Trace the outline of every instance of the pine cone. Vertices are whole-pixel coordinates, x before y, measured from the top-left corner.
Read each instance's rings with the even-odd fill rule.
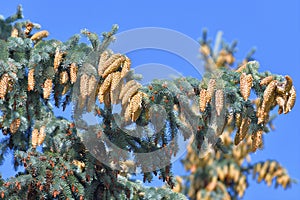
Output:
[[[132,87],[138,83],[134,80],[129,80],[131,81],[128,81],[122,89],[119,96],[119,99],[122,99],[125,93]]]
[[[127,57],[126,57],[122,67],[121,73],[121,77],[124,78],[130,70],[131,64],[131,62],[129,58]]]
[[[215,94],[215,103],[217,114],[217,116],[221,116],[220,115],[223,109],[224,105],[224,94],[222,89],[218,89]]]
[[[141,111],[141,108],[142,98],[145,94],[142,92],[138,91],[131,99],[129,104],[131,113],[131,119],[132,121],[136,121],[140,115]]]
[[[36,148],[38,144],[39,130],[38,129],[34,129],[32,132],[32,141],[31,141],[33,149],[34,148]]]
[[[123,56],[120,54],[114,54],[107,59],[107,58],[105,54],[101,54],[99,63],[98,68],[98,72],[99,76],[103,76],[104,71],[110,66],[119,58]],[[105,61],[102,61],[102,59],[106,59]]]
[[[216,80],[214,79],[210,79],[208,85],[206,97],[206,101],[208,104],[211,100],[214,94],[216,85]]]
[[[285,76],[286,80],[285,89],[285,93],[287,93],[291,90],[293,85],[293,81],[291,77],[287,75]]]
[[[268,76],[264,78],[260,81],[260,85],[262,85],[260,86],[267,85],[273,80],[273,76]]]
[[[289,92],[289,96],[287,101],[286,104],[284,111],[284,114],[286,114],[291,111],[295,104],[296,98],[296,91],[294,86],[292,86],[290,91]]]
[[[200,111],[203,112],[204,112],[206,107],[207,101],[207,90],[205,89],[201,89],[200,92],[199,99],[199,103]]]
[[[72,63],[70,67],[70,74],[71,84],[74,84],[75,83],[77,79],[77,75],[78,67],[77,68],[76,63]]]
[[[261,130],[256,131],[258,132],[253,133],[251,137],[252,141],[252,152],[255,152],[258,147],[259,149],[262,145],[262,137],[263,131]]]
[[[55,53],[54,62],[54,68],[55,72],[57,71],[59,66],[60,66],[62,59],[65,53],[64,52],[60,52],[59,48],[57,48]]]
[[[14,119],[10,125],[10,132],[13,134],[17,132],[20,126],[21,121],[20,118],[15,118],[17,119]]]
[[[35,82],[34,75],[35,69],[33,68],[29,70],[28,75],[28,91],[30,91],[34,90]]]
[[[49,33],[48,31],[44,30],[39,32],[38,32],[34,34],[31,38],[31,40],[35,41],[35,42],[42,39],[46,37],[48,37]]]
[[[136,93],[137,93],[138,89],[142,87],[141,86],[139,83],[137,83],[129,89],[124,95],[122,99],[122,105],[123,105],[129,102],[132,96]]]
[[[100,103],[103,103],[105,98],[104,99],[106,92],[107,94],[109,90],[111,85],[112,78],[112,74],[109,74],[105,79],[103,83],[101,85],[99,89],[98,95],[98,99]]]
[[[242,73],[240,77],[240,91],[245,101],[247,101],[250,95],[253,79],[251,74],[246,75],[245,73]]]
[[[249,129],[249,128],[251,121],[248,117],[242,119],[240,127],[239,127],[234,139],[235,146],[236,145],[238,145],[246,136]]]
[[[43,145],[41,144],[43,143],[46,136],[46,131],[45,133],[46,125],[45,127],[44,125],[40,127],[38,138],[37,143],[38,147],[39,145]]]
[[[109,54],[108,51],[104,51],[100,56],[98,67],[98,75],[101,76],[105,69],[104,68],[104,64],[107,60],[109,58]]]
[[[3,74],[5,75],[2,75],[0,82],[0,99],[5,99],[5,97],[7,93],[9,79],[9,75],[7,74]]]
[[[121,67],[123,62],[125,61],[125,57],[123,56],[120,57],[113,62],[103,73],[102,76],[104,78],[108,76],[110,74],[116,71]]]
[[[62,71],[60,74],[60,84],[64,84],[68,82],[69,78],[67,71]]]
[[[43,89],[43,98],[45,99],[49,99],[50,95],[52,91],[52,79],[49,79],[49,78],[44,82]]]

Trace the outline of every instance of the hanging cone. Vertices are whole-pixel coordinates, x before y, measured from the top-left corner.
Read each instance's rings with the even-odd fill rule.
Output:
[[[222,89],[218,89],[215,94],[215,103],[217,114],[217,116],[220,116],[222,109],[223,111],[224,103],[224,94]]]
[[[38,143],[39,130],[38,129],[34,129],[32,132],[32,139],[31,144],[32,142],[32,147],[35,148],[37,147]]]
[[[294,86],[292,86],[290,92],[289,91],[289,96],[284,110],[284,114],[286,114],[291,111],[295,104],[296,98],[296,91]]]
[[[43,141],[44,142],[46,135],[46,131],[45,133],[46,125],[45,127],[44,125],[40,127],[38,138],[37,143],[38,146],[42,145]]]
[[[254,152],[258,149],[256,148],[260,148],[262,145],[262,137],[263,131],[261,130],[256,131],[258,132],[253,133],[251,137],[252,141],[252,152]]]
[[[0,82],[0,99],[5,99],[5,97],[7,93],[9,79],[9,75],[7,74],[3,74],[5,75],[2,75]]]
[[[52,91],[52,79],[49,79],[49,78],[44,82],[43,89],[43,98],[45,99],[49,99],[50,95]]]
[[[75,83],[77,79],[77,75],[78,67],[77,68],[76,63],[72,63],[70,67],[70,76],[71,84],[74,84]]]
[[[211,100],[214,94],[216,85],[216,80],[214,79],[210,79],[208,85],[207,91],[206,98],[207,103],[209,103]]]
[[[240,91],[244,100],[247,101],[250,95],[252,85],[253,81],[253,79],[251,74],[246,75],[245,73],[242,73],[240,77]]]
[[[121,74],[121,78],[124,78],[130,70],[131,64],[131,62],[129,58],[127,57],[126,57],[122,67]]]
[[[33,35],[30,39],[36,42],[37,41],[43,39],[43,38],[48,37],[49,33],[48,31],[44,30],[39,32],[38,32]]]
[[[126,57],[122,56],[120,57],[113,62],[103,73],[102,76],[104,78],[108,76],[110,74],[116,71],[120,68],[122,64],[125,60],[125,58]]]
[[[262,85],[260,86],[267,85],[273,80],[273,76],[268,76],[264,78],[260,81],[260,85]]]
[[[64,52],[60,52],[59,48],[56,48],[56,50],[54,60],[54,69],[56,73],[62,61],[63,55],[65,54]]]
[[[30,91],[34,90],[35,82],[34,75],[35,69],[33,68],[29,70],[28,75],[28,91]]]
[[[206,107],[207,101],[206,96],[207,98],[207,90],[205,89],[201,89],[200,92],[199,99],[199,103],[200,111],[203,112],[204,112]]]

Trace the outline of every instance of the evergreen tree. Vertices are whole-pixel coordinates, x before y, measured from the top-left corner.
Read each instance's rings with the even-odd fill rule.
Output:
[[[175,138],[182,134],[185,139],[195,137],[184,165],[195,174],[190,180],[192,186],[187,194],[192,198],[199,198],[210,193],[213,198],[219,195],[222,198],[242,196],[246,187],[245,174],[260,169],[259,164],[243,166],[242,161],[249,152],[261,147],[263,134],[268,131],[270,120],[269,114],[277,105],[279,114],[291,111],[295,102],[296,94],[291,77],[258,72],[258,63],[247,57],[237,70],[233,69],[235,44],[231,46],[224,44],[220,52],[212,52],[205,34],[201,43],[201,52],[206,64],[206,72],[202,80],[189,77],[170,80],[154,80],[146,86],[142,86],[138,81],[140,77],[131,70],[130,59],[125,55],[115,53],[107,48],[117,30],[117,26],[100,36],[85,29],[65,42],[53,39],[47,40],[49,34],[47,30],[36,31],[41,25],[22,20],[22,10],[20,6],[16,14],[5,19],[0,18],[0,88],[1,130],[5,136],[1,142],[0,158],[2,162],[5,154],[9,149],[14,151],[14,167],[24,166],[25,170],[18,173],[15,177],[0,181],[0,198],[5,199],[185,199],[184,195],[171,190],[175,185],[170,163],[171,157],[179,151]],[[258,180],[264,179],[269,183],[275,176],[277,183],[287,187],[292,181],[278,163],[269,161],[262,165]],[[129,179],[130,168],[141,168],[144,174],[144,182],[152,180],[153,175],[158,176],[170,188],[158,188],[144,187],[140,182]],[[72,120],[56,116],[52,104],[64,111],[70,104],[75,108]],[[137,155],[158,150],[164,151],[151,163]],[[97,125],[89,125],[82,117],[87,113],[91,113],[99,120]],[[228,136],[234,129],[238,129],[234,141],[235,145],[242,144],[232,149],[233,143]],[[120,105],[122,111],[119,117],[114,116],[112,105]],[[121,153],[109,150],[110,142],[126,151]],[[79,39],[82,34],[90,40],[90,44],[80,43]],[[213,147],[217,153],[209,157],[197,158],[205,155]],[[129,132],[122,127],[136,125],[136,129]],[[251,90],[257,98],[254,103],[249,99]],[[134,155],[134,163],[128,160],[131,151]],[[152,128],[141,130],[137,127],[145,127],[151,123]],[[159,130],[153,137],[147,134],[154,130]],[[163,106],[165,113],[161,111],[157,105]],[[164,121],[156,117],[165,115]],[[161,168],[161,156],[165,162]],[[86,147],[87,143],[92,145],[92,149]],[[102,164],[96,157],[101,157]],[[200,177],[201,181],[194,181]]]

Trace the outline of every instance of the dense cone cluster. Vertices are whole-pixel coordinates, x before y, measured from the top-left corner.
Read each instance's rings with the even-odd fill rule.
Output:
[[[247,136],[245,142],[234,148],[234,142],[231,135],[232,131],[227,129],[221,136],[225,147],[231,149],[230,153],[226,154],[222,154],[221,152],[211,153],[201,158],[198,155],[191,147],[189,147],[187,157],[183,160],[185,168],[191,172],[191,176],[187,179],[184,186],[182,179],[178,177],[177,186],[173,189],[177,192],[182,192],[188,195],[190,199],[202,200],[203,199],[220,199],[229,200],[243,197],[248,186],[249,186],[248,181],[251,176],[247,175],[253,174],[252,178],[256,180],[259,184],[263,179],[270,187],[275,179],[275,187],[280,185],[285,188],[291,185],[293,180],[289,176],[286,171],[278,162],[269,160],[252,164],[250,162],[250,154],[252,147],[251,137]],[[185,187],[185,185],[189,185],[189,187]]]

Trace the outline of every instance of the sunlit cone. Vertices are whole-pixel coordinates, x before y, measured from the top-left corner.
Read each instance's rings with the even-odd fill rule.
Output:
[[[126,57],[122,56],[120,57],[113,62],[103,73],[102,76],[104,78],[108,76],[110,74],[116,71],[120,68],[122,64],[125,60],[125,58]]]
[[[113,76],[112,74],[109,74],[105,79],[103,83],[101,85],[99,90],[99,94],[105,95],[104,94],[110,91],[108,90],[110,89]]]
[[[20,118],[17,118],[13,120],[10,125],[10,132],[13,134],[17,132],[20,126],[21,121]]]
[[[112,75],[111,87],[111,91],[113,91],[120,83],[122,78],[121,77],[121,72],[117,71],[119,72],[114,72]]]
[[[7,74],[3,74],[5,75],[2,75],[0,82],[0,99],[5,99],[5,97],[7,93],[9,79],[9,75]]]
[[[29,22],[27,23],[26,24],[26,29],[24,30],[24,34],[27,36],[30,34],[33,28],[33,23]]]
[[[49,32],[45,30],[38,32],[33,35],[32,35],[30,39],[34,41],[37,41],[49,36]]]
[[[139,116],[141,112],[141,106],[143,93],[139,91],[130,99],[129,107],[130,106],[131,113],[131,117],[132,121],[136,121]]]
[[[33,67],[32,69],[29,70],[28,75],[28,91],[30,91],[34,90],[35,83],[34,74],[35,71]]]
[[[31,139],[32,147],[35,148],[36,148],[38,144],[38,142],[39,130],[35,128],[32,132],[32,139],[31,137],[32,141]]]
[[[251,121],[248,117],[242,119],[240,127],[239,127],[234,139],[235,146],[236,145],[238,145],[246,136],[249,129],[249,128]]]
[[[257,149],[258,148],[262,146],[262,137],[263,131],[261,130],[256,131],[258,132],[253,133],[251,137],[252,141],[252,152],[255,152]]]
[[[262,85],[260,86],[267,85],[272,81],[274,77],[272,76],[268,76],[264,78],[260,81],[260,85]]]
[[[104,51],[100,56],[98,67],[98,75],[101,76],[105,69],[104,68],[104,64],[107,60],[109,58],[109,54],[108,51]]]
[[[138,83],[134,80],[131,80],[127,82],[124,87],[122,87],[119,97],[119,99],[122,99],[125,93],[132,87]]]
[[[138,83],[136,84],[127,91],[124,95],[122,99],[122,105],[123,105],[129,102],[132,96],[136,93],[137,93],[138,89],[141,88],[141,85]]]
[[[15,37],[14,38],[18,37],[18,29],[14,28],[13,28],[11,32],[11,37]]]
[[[203,112],[204,112],[206,107],[207,101],[206,99],[207,95],[207,90],[205,89],[201,89],[200,92],[199,99],[199,103],[200,111]]]
[[[210,79],[208,85],[206,97],[206,101],[207,103],[210,102],[214,94],[216,85],[216,80],[214,79]]]
[[[291,111],[295,104],[296,98],[296,91],[294,86],[292,86],[290,91],[289,92],[288,100],[287,101],[284,111],[285,114]]]
[[[46,136],[46,130],[45,132],[46,126],[45,127],[44,125],[40,127],[38,138],[37,143],[38,147],[40,144],[41,146],[44,141]]]
[[[68,73],[67,71],[62,71],[60,74],[60,84],[64,84],[68,82],[69,78]]]
[[[63,57],[65,53],[60,51],[58,47],[55,52],[54,61],[54,67],[53,65],[55,72],[56,72],[62,61]]]
[[[43,98],[45,99],[49,99],[50,95],[52,91],[52,79],[49,79],[49,78],[44,82],[43,89]]]
[[[108,68],[119,58],[123,56],[120,54],[114,54],[112,55],[111,55],[108,59],[103,62],[101,62],[101,58],[102,56],[101,54],[100,59],[98,67],[98,72],[99,76],[103,76],[103,74],[107,68]],[[105,56],[104,54],[103,56]]]
[[[240,77],[240,91],[244,99],[244,100],[248,100],[248,99],[250,95],[253,79],[251,74],[246,75],[245,73],[242,73]]]
[[[220,116],[222,109],[223,111],[224,103],[224,94],[222,89],[218,89],[217,91],[216,89],[215,98],[215,103],[217,114],[217,116]]]
[[[131,108],[128,102],[127,104],[122,106],[122,109],[124,109],[124,120],[127,122],[131,120],[131,114],[132,116]]]
[[[131,62],[129,58],[127,57],[125,57],[125,60],[122,67],[121,74],[121,78],[124,78],[127,74],[129,71],[131,66]]]
[[[284,77],[286,78],[285,91],[287,93],[291,90],[293,85],[293,81],[291,77],[287,75]]]
[[[272,99],[274,99],[274,94],[275,96],[274,92],[276,88],[278,81],[276,80],[274,80],[270,82],[266,88],[263,95],[263,100],[262,107],[264,108],[267,104],[271,102]]]
[[[77,75],[78,67],[77,68],[76,63],[72,63],[70,66],[70,78],[71,84],[74,84],[75,83],[77,79]]]

